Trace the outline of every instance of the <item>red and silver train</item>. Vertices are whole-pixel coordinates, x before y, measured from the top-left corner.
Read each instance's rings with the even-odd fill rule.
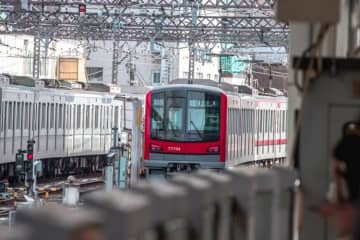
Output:
[[[284,161],[286,154],[287,97],[270,97],[239,94],[225,92],[219,88],[199,85],[189,85],[179,84],[155,88],[146,93],[145,108],[144,145],[144,167],[148,169],[184,169],[202,168],[221,169],[247,163],[268,163],[272,161]]]

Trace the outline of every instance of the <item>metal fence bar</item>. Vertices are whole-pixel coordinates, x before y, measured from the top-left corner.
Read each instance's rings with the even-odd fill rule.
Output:
[[[150,240],[256,240],[270,239],[277,240],[288,239],[291,229],[290,219],[291,215],[291,193],[296,175],[293,170],[282,168],[265,169],[247,168],[232,170],[218,173],[202,170],[194,174],[179,174],[167,182],[153,181],[139,182],[126,191],[98,192],[93,193],[86,198],[84,207],[70,208],[62,206],[48,207],[37,209],[25,209],[18,212],[17,223],[28,230],[25,240],[41,240],[45,239],[62,240],[80,240],[92,233],[93,239]]]

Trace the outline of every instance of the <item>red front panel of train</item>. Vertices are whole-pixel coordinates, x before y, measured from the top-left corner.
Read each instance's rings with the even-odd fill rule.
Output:
[[[184,90],[182,94],[181,91],[162,93],[164,92],[147,92],[146,99],[145,125],[144,144],[144,160],[151,160],[154,156],[158,157],[171,156],[171,159],[178,159],[184,156],[184,158],[191,156],[195,159],[198,154],[199,159],[207,159],[206,155],[214,160],[216,155],[219,162],[225,162],[226,120],[226,109],[227,103],[225,94],[212,94],[204,92],[191,90],[189,91]]]

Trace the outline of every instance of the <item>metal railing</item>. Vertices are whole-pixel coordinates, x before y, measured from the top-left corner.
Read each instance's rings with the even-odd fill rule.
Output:
[[[271,169],[247,168],[241,168],[218,173],[203,170],[193,174],[180,174],[168,181],[144,181],[132,186],[131,190],[107,192],[95,192],[87,197],[83,206],[75,208],[67,208],[63,206],[51,206],[35,209],[25,209],[17,213],[16,219],[17,225],[16,229],[18,238],[14,237],[8,239],[37,240],[49,239],[56,240],[77,240],[88,239],[97,240],[110,239],[133,240],[222,240],[284,240],[291,239],[292,220],[292,197],[296,175],[294,171],[286,168],[275,167]]]

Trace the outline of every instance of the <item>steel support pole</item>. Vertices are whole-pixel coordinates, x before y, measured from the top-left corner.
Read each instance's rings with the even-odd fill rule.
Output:
[[[193,84],[194,74],[194,66],[195,50],[193,44],[194,43],[189,43],[189,63],[188,80],[188,84]]]
[[[139,142],[140,138],[141,117],[141,110],[142,110],[140,101],[136,99],[132,102],[133,106],[133,111],[132,132],[131,153],[131,172],[130,183],[133,184],[137,182],[138,178],[138,173],[140,157],[140,151],[141,151]]]
[[[117,84],[118,82],[118,71],[119,53],[119,42],[115,40],[114,42],[113,40],[113,51],[112,68],[112,82],[113,84]]]
[[[112,191],[113,185],[113,169],[114,171],[113,165],[109,165],[105,167],[105,189],[107,192]]]
[[[33,76],[35,79],[39,79],[40,73],[40,54],[41,40],[39,36],[35,36],[34,39],[34,43],[33,60]]]

